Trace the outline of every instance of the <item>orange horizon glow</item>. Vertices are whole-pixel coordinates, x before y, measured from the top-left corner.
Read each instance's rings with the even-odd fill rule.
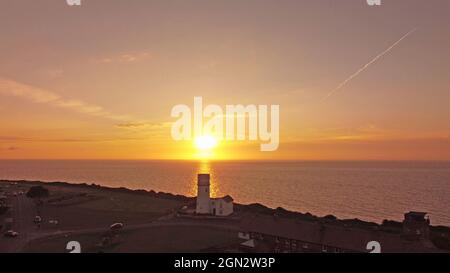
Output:
[[[399,1],[389,4],[389,8],[373,8],[348,2],[333,5],[326,1],[294,1],[282,6],[276,1],[244,5],[230,1],[209,1],[187,5],[169,5],[164,1],[140,1],[132,5],[111,1],[101,17],[96,10],[104,10],[103,3],[89,3],[75,10],[49,1],[15,1],[0,10],[0,60],[0,159],[213,160],[450,160],[450,91],[448,72],[450,68],[450,44],[448,12],[450,3],[430,5],[424,1],[413,4],[415,12],[408,12]],[[218,141],[207,136],[201,140],[174,141],[171,136],[171,110],[174,105],[183,104],[190,105],[195,96],[204,97],[204,104],[229,105],[280,105],[280,145],[276,152],[260,152],[261,141]],[[370,24],[360,24],[369,17]]]

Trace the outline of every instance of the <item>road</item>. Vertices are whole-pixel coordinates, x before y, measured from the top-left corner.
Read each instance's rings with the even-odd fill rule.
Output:
[[[19,232],[19,236],[15,238],[11,238],[5,237],[4,238],[3,233],[0,238],[0,252],[7,253],[20,251],[27,243],[38,231],[33,221],[36,214],[36,207],[33,201],[29,198],[24,195],[10,196],[11,210],[10,214],[13,219],[13,223],[12,230]]]
[[[13,230],[19,232],[19,236],[15,238],[11,238],[0,236],[0,253],[13,253],[20,252],[31,240],[42,239],[48,237],[71,235],[78,235],[96,233],[101,233],[107,231],[108,227],[68,230],[51,231],[51,232],[38,229],[36,225],[33,221],[35,216],[38,215],[36,206],[33,200],[22,194],[17,196],[10,196],[11,209],[10,214],[13,219]],[[166,216],[151,222],[132,225],[125,225],[122,231],[162,227],[184,226],[189,227],[205,227],[238,231],[238,229],[233,221],[221,220],[198,220],[174,218]]]
[[[161,221],[157,220],[153,222],[131,225],[127,225],[120,231],[132,231],[144,229],[166,227],[195,227],[212,228],[222,230],[235,231],[236,233],[240,230],[236,223],[231,221],[223,220],[218,221],[204,220],[178,219]],[[49,238],[55,238],[78,235],[101,234],[109,229],[102,226],[101,228],[78,229],[72,230],[63,230],[51,232],[44,232],[34,233],[32,240]]]

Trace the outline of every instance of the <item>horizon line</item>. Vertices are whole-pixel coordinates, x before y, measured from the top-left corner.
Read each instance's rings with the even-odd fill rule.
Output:
[[[450,159],[115,159],[117,158],[104,159],[74,158],[0,158],[0,161],[171,161],[194,162],[446,162],[450,163]]]

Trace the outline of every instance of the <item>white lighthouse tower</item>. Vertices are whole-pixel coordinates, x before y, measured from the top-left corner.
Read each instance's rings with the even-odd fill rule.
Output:
[[[211,212],[210,187],[210,174],[198,174],[198,189],[196,207],[196,213],[199,214],[210,214]]]

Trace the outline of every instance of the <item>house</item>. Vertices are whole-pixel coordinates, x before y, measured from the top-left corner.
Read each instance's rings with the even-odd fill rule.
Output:
[[[210,193],[210,174],[198,174],[198,189],[196,207],[196,214],[210,215],[219,216],[230,216],[233,212],[233,198],[228,195],[224,197],[218,198],[211,198]]]
[[[391,253],[414,252],[433,252],[438,251],[434,246],[423,241],[415,240],[407,240],[402,233],[393,234],[370,228],[348,227],[343,225],[327,223],[319,221],[309,221],[297,219],[282,218],[277,216],[261,215],[256,214],[242,219],[238,237],[244,240],[240,247],[245,251],[254,252],[286,252],[290,253],[305,252],[339,253],[343,252],[350,253],[365,253],[370,252],[369,243],[374,241],[379,243],[381,247],[381,252]]]
[[[428,217],[426,212],[418,212],[412,211],[404,214],[403,228],[404,235],[411,239],[429,239],[429,231],[430,221]]]

